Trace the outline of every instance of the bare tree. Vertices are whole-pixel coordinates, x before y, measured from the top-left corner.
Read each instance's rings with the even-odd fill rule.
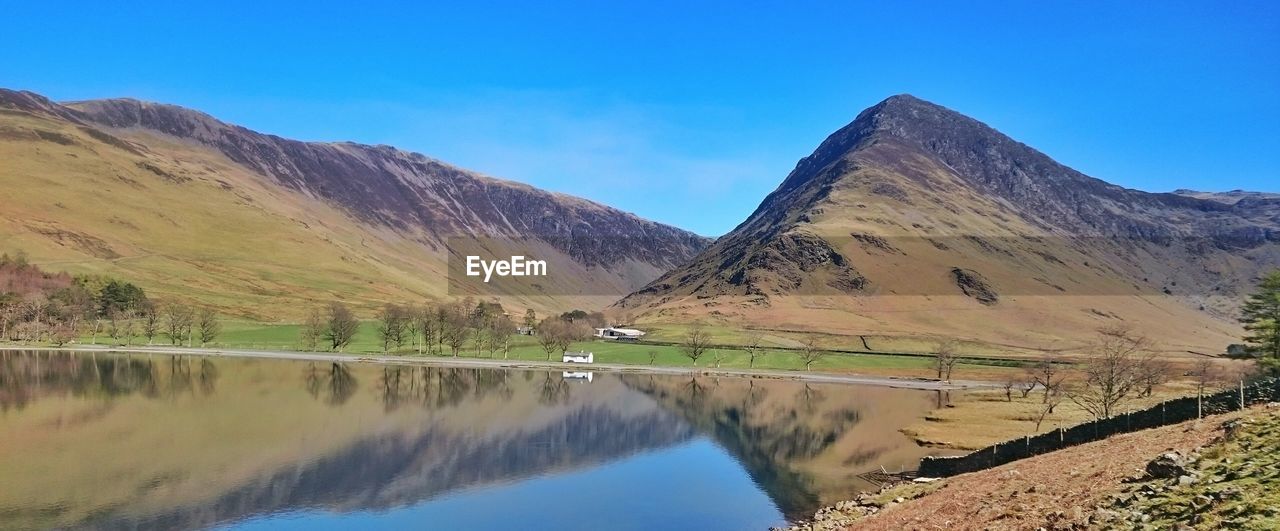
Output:
[[[712,349],[711,353],[713,365],[716,368],[720,368],[721,364],[726,358],[726,354],[723,350],[719,349]]]
[[[710,337],[701,323],[695,323],[688,331],[680,347],[684,354],[692,360],[694,366],[696,367],[698,359],[703,356],[710,345]]]
[[[1054,386],[1046,393],[1044,398],[1041,403],[1037,405],[1034,411],[1036,422],[1035,432],[1040,432],[1042,424],[1048,416],[1052,414],[1063,399],[1063,395],[1060,386]]]
[[[1197,361],[1190,374],[1195,382],[1197,390],[1197,398],[1198,418],[1203,418],[1203,398],[1207,391],[1213,390],[1222,386],[1226,379],[1226,375],[1214,361],[1208,358],[1204,358]]]
[[[955,366],[959,359],[957,350],[958,344],[954,341],[945,341],[940,343],[933,351],[934,363],[937,374],[937,379],[949,382]]]
[[[402,341],[406,340],[411,343],[411,348],[417,350],[421,355],[421,344],[419,340],[422,325],[422,321],[420,317],[422,313],[422,309],[412,305],[404,306],[404,321],[402,326],[403,336]]]
[[[500,350],[504,353],[504,359],[508,358],[510,346],[510,338],[514,334],[516,326],[506,315],[501,315],[489,320],[485,336],[485,348],[489,353],[489,357],[493,358],[495,353]]]
[[[314,351],[318,349],[319,342],[324,334],[325,324],[321,312],[317,309],[313,308],[308,314],[301,326],[300,331],[300,341],[302,348],[308,351]]]
[[[360,322],[346,305],[340,302],[334,301],[329,306],[326,318],[326,322],[322,336],[329,343],[331,350],[339,351],[348,345],[358,332]]]
[[[383,352],[389,351],[393,343],[399,348],[404,342],[406,326],[408,319],[408,314],[402,306],[387,303],[379,313],[377,330],[382,343]]]
[[[198,321],[198,328],[202,347],[215,340],[221,331],[221,326],[213,310],[209,308],[205,308],[200,313]]]
[[[584,341],[591,336],[592,327],[589,323],[581,321],[565,322],[562,332],[557,336],[557,347],[563,352],[568,351],[572,344],[576,342]]]
[[[654,365],[656,361],[658,355],[657,351],[649,350],[648,353],[649,365]]]
[[[68,323],[59,323],[51,328],[49,339],[52,344],[56,347],[61,347],[74,340],[76,334],[73,326]]]
[[[1140,358],[1138,379],[1140,390],[1138,397],[1148,397],[1152,395],[1156,387],[1165,383],[1170,379],[1173,371],[1171,366],[1167,361],[1158,358],[1153,354],[1149,353]]]
[[[1072,401],[1098,419],[1111,418],[1118,410],[1118,406],[1130,398],[1140,384],[1143,356],[1152,347],[1149,340],[1124,326],[1114,326],[1100,329],[1092,351],[1082,365],[1082,378],[1068,395]]]
[[[176,303],[171,303],[165,306],[164,314],[166,333],[173,345],[179,346],[186,340],[191,328],[193,317],[193,311],[190,307]]]
[[[538,343],[547,355],[547,361],[551,361],[552,355],[555,351],[560,343],[560,336],[564,334],[567,323],[555,317],[551,317],[543,320],[537,327],[536,335]]]
[[[440,335],[444,344],[448,346],[453,357],[457,357],[459,353],[466,344],[471,335],[471,309],[466,300],[461,302],[450,303],[442,308]]]
[[[800,349],[801,358],[804,363],[805,371],[810,370],[812,364],[826,356],[827,352],[818,347],[816,338],[808,337],[802,343]]]
[[[1047,403],[1051,395],[1059,391],[1065,379],[1065,364],[1059,355],[1052,353],[1046,353],[1033,364],[1025,368],[1026,380],[1030,385],[1028,391],[1037,385],[1041,387],[1043,391],[1042,403]]]
[[[142,334],[147,340],[148,345],[153,344],[154,338],[159,334],[160,324],[160,317],[155,305],[149,303],[144,306],[142,310]]]
[[[754,365],[758,357],[763,353],[764,349],[762,348],[763,338],[763,334],[756,332],[748,334],[743,349],[749,354],[749,368],[754,368]]]
[[[1012,402],[1012,390],[1019,385],[1022,380],[1018,378],[1012,377],[1005,380],[1003,386],[1006,396],[1006,402]]]
[[[421,335],[421,342],[419,345],[419,354],[422,354],[424,347],[427,354],[433,354],[436,344],[439,340],[440,328],[440,314],[439,309],[432,304],[428,303],[420,309],[415,318],[419,321],[419,332]]]

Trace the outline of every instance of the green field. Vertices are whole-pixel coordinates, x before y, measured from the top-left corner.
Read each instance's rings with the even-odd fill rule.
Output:
[[[932,359],[926,356],[873,353],[864,354],[856,353],[831,352],[811,365],[812,371],[923,377],[933,376]],[[594,352],[597,363],[678,367],[693,367],[694,363],[679,347],[671,344],[627,343],[608,340],[590,340],[573,344],[570,349]],[[300,326],[295,324],[267,324],[244,321],[226,321],[217,341],[207,346],[213,348],[292,351],[302,350],[299,341]],[[376,321],[365,321],[352,342],[342,352],[352,354],[392,354],[413,357],[419,356],[416,345],[408,345],[385,353],[378,337]],[[710,348],[697,362],[698,367],[735,369],[750,368],[749,355],[742,349],[729,346]],[[1012,369],[1015,363],[973,359],[958,364],[953,375],[956,379],[993,379]],[[755,369],[804,370],[804,364],[797,352],[774,343],[756,359]],[[512,339],[512,348],[506,359],[526,361],[547,361],[547,355],[533,337],[516,335]],[[477,353],[469,343],[459,356],[489,358],[488,351]],[[108,345],[116,343],[100,335],[96,344]],[[161,346],[169,344],[164,336],[156,338],[155,344]],[[145,339],[134,339],[133,345],[145,344]],[[91,343],[91,338],[87,336],[81,339],[82,344]],[[493,356],[500,359],[504,356],[499,351]],[[655,334],[668,341],[674,338]],[[716,339],[730,339],[724,336],[712,336]],[[443,356],[450,356],[446,347]],[[559,356],[553,356],[553,361],[559,361]],[[655,354],[651,363],[650,352]]]

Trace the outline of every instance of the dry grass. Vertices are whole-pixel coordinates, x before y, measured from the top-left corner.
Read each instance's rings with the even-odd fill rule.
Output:
[[[1070,529],[1087,527],[1096,507],[1124,488],[1123,479],[1137,475],[1147,461],[1166,451],[1189,452],[1210,443],[1222,433],[1220,427],[1224,421],[1238,417],[1243,413],[1232,413],[1202,420],[1127,434],[1015,462],[988,470],[947,479],[942,487],[927,495],[901,504],[891,504],[877,514],[857,522],[848,529],[961,530],[1035,529]],[[1265,414],[1254,410],[1251,415]]]

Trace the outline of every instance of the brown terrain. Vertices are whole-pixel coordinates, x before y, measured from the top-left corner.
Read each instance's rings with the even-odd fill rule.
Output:
[[[1280,198],[1265,194],[1150,193],[1119,187],[1077,172],[973,119],[934,104],[904,95],[892,97],[866,110],[804,158],[748,219],[686,264],[671,271],[618,303],[650,323],[676,323],[702,319],[769,329],[902,337],[950,337],[996,345],[1070,349],[1101,326],[1125,323],[1154,338],[1168,351],[1218,353],[1240,336],[1234,316],[1240,295],[1250,289],[1260,272],[1280,264]]]
[[[1280,526],[1280,509],[1274,505],[1280,473],[1273,450],[1280,434],[1280,415],[1274,405],[1126,434],[927,484],[908,483],[819,511],[813,521],[798,524],[794,529],[1012,530],[1017,529],[1275,529]]]

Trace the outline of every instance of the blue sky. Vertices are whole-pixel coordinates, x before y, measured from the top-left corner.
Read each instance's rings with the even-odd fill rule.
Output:
[[[1119,184],[1157,192],[1179,188],[1280,190],[1280,2],[1061,2],[663,2],[474,2],[407,7],[388,2],[212,2],[206,4],[7,2],[2,11],[6,52],[0,56],[0,86],[32,90],[59,100],[128,96],[189,106],[263,132],[309,140],[348,140],[396,145],[482,172],[586,197],[707,235],[719,235],[739,223],[820,141],[863,109],[892,94],[909,93],[969,114],[1083,172]]]

